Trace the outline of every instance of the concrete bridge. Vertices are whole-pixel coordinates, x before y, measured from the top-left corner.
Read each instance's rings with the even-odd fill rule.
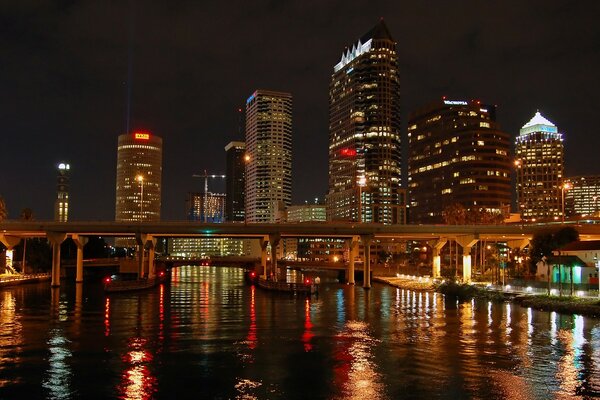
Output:
[[[261,248],[260,273],[265,278],[271,274],[277,279],[277,258],[273,256],[267,266],[267,246],[276,250],[282,238],[339,238],[345,240],[349,256],[347,270],[348,282],[353,284],[355,263],[359,244],[363,246],[363,287],[370,288],[370,247],[373,240],[383,239],[426,240],[433,250],[433,277],[440,277],[440,250],[450,240],[456,241],[463,249],[463,280],[470,282],[472,265],[470,250],[480,240],[506,242],[510,248],[525,248],[535,234],[559,229],[565,226],[571,226],[578,230],[581,240],[600,239],[600,224],[582,223],[511,224],[501,225],[387,225],[364,223],[295,223],[259,224],[227,223],[217,224],[171,221],[131,223],[109,221],[71,222],[5,220],[0,222],[0,240],[10,252],[22,238],[35,237],[47,237],[53,247],[52,273],[52,286],[60,286],[60,245],[67,237],[71,237],[77,246],[77,266],[76,281],[83,281],[83,248],[89,236],[114,236],[135,238],[138,248],[139,276],[155,276],[154,249],[158,237],[221,237],[257,240]]]

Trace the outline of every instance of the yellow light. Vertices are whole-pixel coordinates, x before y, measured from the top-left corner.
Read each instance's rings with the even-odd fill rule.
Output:
[[[144,178],[142,175],[138,175],[137,174],[136,179],[138,182],[143,182]]]

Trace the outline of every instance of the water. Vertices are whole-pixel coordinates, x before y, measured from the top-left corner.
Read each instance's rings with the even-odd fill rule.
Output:
[[[563,399],[600,397],[600,320],[525,309],[511,303],[493,304],[483,300],[457,304],[436,293],[411,292],[377,284],[370,290],[335,283],[334,279],[321,275],[322,283],[318,299],[266,292],[244,284],[242,271],[235,268],[203,267],[183,267],[173,270],[172,283],[146,292],[105,295],[99,283],[67,284],[55,291],[46,283],[5,288],[0,291],[0,399],[31,399],[112,398],[131,399],[170,398],[219,399]]]

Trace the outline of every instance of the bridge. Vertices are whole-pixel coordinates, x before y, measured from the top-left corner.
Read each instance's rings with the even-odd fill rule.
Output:
[[[569,223],[483,225],[386,225],[367,223],[322,223],[318,222],[302,223],[208,223],[169,221],[154,222],[76,221],[68,222],[5,220],[0,222],[0,240],[10,252],[22,238],[37,237],[46,237],[52,245],[52,286],[60,286],[60,244],[69,236],[77,245],[77,281],[83,281],[83,248],[88,236],[121,237],[135,238],[140,256],[139,261],[138,276],[155,276],[154,259],[154,249],[158,237],[198,237],[209,238],[220,237],[257,240],[261,248],[260,273],[265,278],[271,274],[277,279],[277,257],[272,257],[267,266],[267,246],[271,246],[274,255],[282,238],[337,238],[345,240],[349,256],[347,270],[348,282],[354,284],[355,259],[359,256],[358,245],[363,245],[363,287],[370,288],[370,247],[373,240],[386,239],[414,240],[427,241],[433,252],[432,277],[440,277],[440,250],[450,240],[455,240],[463,249],[463,281],[470,282],[472,265],[470,250],[480,240],[506,242],[510,248],[525,248],[535,234],[571,226],[578,230],[581,240],[600,239],[600,224],[573,222]]]

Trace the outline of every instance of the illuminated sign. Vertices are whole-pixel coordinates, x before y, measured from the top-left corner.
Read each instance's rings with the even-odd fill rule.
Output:
[[[344,148],[340,150],[340,154],[341,156],[350,157],[356,156],[357,153],[355,149],[348,148]]]
[[[469,104],[465,101],[458,101],[444,100],[444,104],[447,105],[467,105]]]
[[[150,138],[150,134],[148,133],[134,133],[134,138],[137,140],[149,140]]]

